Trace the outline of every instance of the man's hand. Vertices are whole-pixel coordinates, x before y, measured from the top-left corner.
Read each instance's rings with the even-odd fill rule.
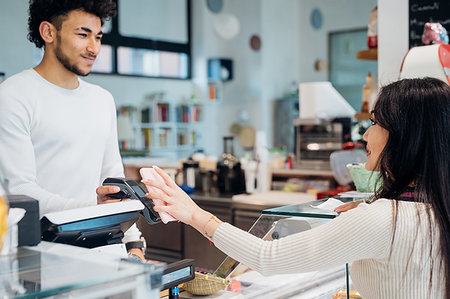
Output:
[[[120,190],[121,189],[117,186],[101,186],[96,189],[97,197],[97,203],[100,204],[118,202],[122,200],[118,199],[115,199],[108,197],[109,194],[113,194],[119,192]]]
[[[132,248],[128,250],[128,253],[131,254],[138,256],[142,261],[145,261],[146,260],[142,249],[136,248]]]

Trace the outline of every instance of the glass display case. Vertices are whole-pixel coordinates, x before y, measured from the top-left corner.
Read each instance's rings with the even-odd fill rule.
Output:
[[[285,206],[263,210],[262,214],[250,229],[249,233],[265,240],[271,240],[278,239],[299,232],[313,228],[328,222],[338,216],[338,213],[321,209],[315,207],[325,202],[326,199],[310,202]],[[294,285],[289,286],[289,294],[302,294],[308,292],[308,294],[319,294],[317,298],[334,294],[340,289],[350,289],[350,281],[348,273],[348,265],[342,265],[335,269],[330,269],[326,271],[319,271],[312,276],[304,276],[305,281],[296,281]],[[246,267],[228,256],[214,273],[222,277],[236,277],[245,272]],[[353,201],[353,198],[340,198],[341,201],[346,202]],[[283,290],[278,290],[277,294],[282,294]]]
[[[0,257],[0,293],[3,298],[39,298],[51,296],[77,298],[104,298],[112,295],[129,298],[159,298],[161,285],[161,279],[165,265],[135,263],[110,257],[107,255],[68,245],[41,242],[40,246],[32,247],[19,247],[17,253]],[[59,250],[54,250],[56,245]]]

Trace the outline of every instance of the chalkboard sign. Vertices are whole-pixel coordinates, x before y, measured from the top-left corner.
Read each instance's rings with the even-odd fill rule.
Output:
[[[439,22],[450,34],[450,0],[432,1],[434,0],[409,0],[409,46],[411,47],[423,45],[422,40],[422,35],[424,30],[424,26],[426,22]]]

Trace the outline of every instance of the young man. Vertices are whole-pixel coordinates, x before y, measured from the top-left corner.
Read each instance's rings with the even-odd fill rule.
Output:
[[[7,79],[0,86],[0,179],[10,194],[24,194],[39,200],[41,215],[50,212],[103,203],[111,201],[107,194],[118,192],[117,187],[107,186],[98,187],[106,177],[123,176],[123,168],[118,148],[115,104],[112,95],[101,87],[83,81],[78,76],[87,76],[90,72],[101,47],[102,31],[101,27],[104,20],[115,15],[115,3],[110,0],[30,0],[28,27],[29,29],[28,39],[39,48],[44,47],[44,55],[40,64],[34,68],[26,70]],[[129,242],[139,240],[140,233],[134,225],[127,233],[123,240],[141,248],[142,242]],[[135,248],[130,251],[143,258],[142,249]]]

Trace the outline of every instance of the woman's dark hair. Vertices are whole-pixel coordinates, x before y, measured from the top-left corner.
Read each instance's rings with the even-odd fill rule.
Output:
[[[429,78],[421,79],[405,79],[390,84],[382,88],[377,101],[372,112],[377,123],[389,132],[388,141],[380,156],[378,163],[382,182],[382,187],[376,193],[375,198],[383,198],[398,199],[403,191],[413,188],[415,201],[427,204],[432,210],[427,213],[434,216],[435,222],[439,229],[440,240],[439,244],[445,278],[445,288],[447,296],[450,296],[450,197],[450,86],[441,80]],[[394,235],[396,224],[399,201],[395,200],[394,205]],[[435,235],[432,230],[431,217],[428,217],[430,226],[429,237]],[[431,242],[430,254],[433,246]]]
[[[116,14],[116,3],[112,0],[30,0],[28,24],[28,39],[32,42],[39,48],[43,47],[45,43],[40,34],[39,29],[41,22],[46,21],[50,22],[59,30],[61,27],[62,23],[71,11],[76,10],[81,10],[97,16],[101,19],[102,25],[106,19],[114,17]]]

